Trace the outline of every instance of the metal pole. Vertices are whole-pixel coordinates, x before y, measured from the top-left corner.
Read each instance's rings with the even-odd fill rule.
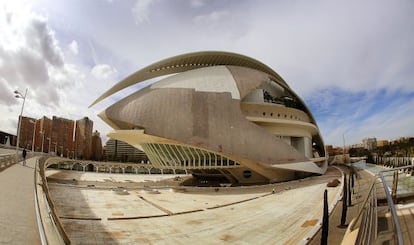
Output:
[[[35,137],[36,125],[37,121],[34,121],[34,128],[33,133],[32,148],[32,152],[34,152]]]
[[[43,154],[44,150],[44,131],[41,131],[42,135],[42,142],[41,151]]]
[[[323,213],[322,232],[320,245],[326,245],[328,244],[329,226],[329,216],[328,197],[328,193],[326,189],[325,188],[324,195],[324,204]]]
[[[401,226],[395,206],[392,196],[390,194],[390,188],[386,182],[384,177],[383,172],[387,172],[385,171],[379,173],[383,187],[385,191],[386,197],[391,213],[392,219],[394,223],[395,227],[395,235],[396,233],[398,243],[396,243],[400,245],[404,244],[404,243]]]
[[[347,179],[346,174],[344,174],[343,187],[342,207],[341,222],[341,223],[339,227],[347,227],[346,223],[347,209],[347,197],[348,191],[347,184]]]
[[[343,162],[345,165],[345,135],[344,137],[345,133],[345,131],[342,136],[343,136]]]
[[[17,95],[14,96],[17,98],[21,98],[23,99],[23,103],[21,108],[21,112],[19,118],[17,133],[16,151],[16,161],[17,161],[19,153],[18,153],[20,137],[21,122],[22,116],[23,111],[26,97],[28,89],[26,88],[25,94],[24,96],[18,91],[17,90],[13,92]]]

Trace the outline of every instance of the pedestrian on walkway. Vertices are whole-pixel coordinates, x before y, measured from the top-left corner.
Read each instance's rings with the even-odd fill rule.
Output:
[[[22,153],[23,159],[23,166],[27,165],[26,164],[26,160],[27,152],[25,148],[24,148]]]

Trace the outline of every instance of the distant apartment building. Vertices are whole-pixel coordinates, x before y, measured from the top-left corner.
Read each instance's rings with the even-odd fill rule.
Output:
[[[387,140],[378,140],[377,143],[377,147],[383,147],[389,145],[389,141]]]
[[[91,160],[100,161],[103,159],[103,155],[102,140],[101,141],[100,133],[97,131],[95,131],[92,135],[92,142],[91,146],[92,152]]]
[[[72,158],[91,159],[102,160],[102,145],[98,131],[97,133],[97,138],[93,143],[93,121],[86,117],[76,121],[55,116],[51,119],[44,116],[38,120],[28,117],[21,117],[21,123],[19,145],[27,149],[32,150],[32,144],[34,151],[55,154],[59,156]],[[15,145],[15,138],[11,137],[10,143]],[[5,135],[3,141],[6,142]]]
[[[75,146],[75,158],[82,159],[91,159],[92,155],[92,139],[93,125],[93,121],[88,118],[89,117],[85,117],[81,119],[76,121],[75,140],[76,145]]]
[[[22,116],[23,117],[19,117],[19,122],[17,123],[21,123],[20,128],[21,126],[19,142],[19,147],[21,148],[32,149],[32,145],[34,144],[34,136],[36,123],[36,119]]]
[[[47,138],[48,142],[48,148],[47,152],[53,151],[53,146],[55,151],[58,156],[70,157],[73,156],[74,146],[74,141],[73,143],[74,135],[74,122],[75,121],[59,117],[53,116],[52,123],[51,138]]]
[[[330,156],[334,155],[334,149],[332,145],[326,145],[325,147],[326,151]]]
[[[352,148],[356,149],[360,148],[364,148],[364,144],[362,143],[356,143],[358,144],[353,144],[349,147]]]
[[[49,143],[47,139],[50,139],[51,135],[52,125],[52,120],[49,118],[44,116],[40,119],[36,120],[36,124],[35,129],[36,127],[35,136],[35,146],[34,150],[40,152],[40,151],[47,152],[49,151]],[[23,128],[20,130],[24,130]]]
[[[145,153],[130,145],[122,141],[117,140],[113,139],[109,139],[106,143],[105,148],[105,159],[108,161],[134,162],[136,162],[140,163],[142,161],[146,162],[148,159]]]
[[[367,138],[363,139],[363,145],[364,149],[371,150],[369,151],[376,149],[377,145],[377,143],[376,138]]]
[[[16,135],[10,134],[6,132],[0,131],[0,144],[7,145],[8,142],[10,145],[11,146],[16,145],[16,137],[17,139]]]

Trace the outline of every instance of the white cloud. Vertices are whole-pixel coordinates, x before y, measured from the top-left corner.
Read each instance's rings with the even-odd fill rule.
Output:
[[[204,50],[220,50],[240,53],[261,61],[279,73],[302,98],[311,98],[316,108],[314,113],[327,143],[342,143],[342,134],[345,130],[347,143],[364,136],[364,130],[372,136],[381,135],[380,127],[369,126],[376,120],[389,124],[380,124],[390,132],[410,133],[411,128],[407,125],[413,121],[407,117],[401,116],[401,122],[389,121],[377,115],[392,113],[379,111],[372,115],[373,121],[366,119],[357,124],[359,116],[371,113],[368,106],[375,107],[371,98],[354,98],[361,103],[344,112],[346,100],[340,100],[341,93],[335,93],[335,89],[352,94],[363,92],[365,96],[376,90],[413,92],[414,88],[414,34],[411,30],[414,17],[411,13],[414,5],[411,0],[398,0],[391,2],[386,0],[348,1],[339,3],[322,0],[309,1],[265,1],[260,4],[252,1],[145,1],[129,1],[118,1],[114,4],[101,4],[85,1],[44,5],[37,7],[44,16],[28,11],[24,6],[18,8],[0,7],[0,101],[8,106],[6,112],[10,110],[15,114],[5,114],[8,118],[17,116],[19,104],[6,91],[18,87],[22,90],[28,86],[31,99],[36,100],[29,111],[39,113],[43,110],[48,113],[63,104],[70,105],[71,109],[62,109],[62,113],[74,115],[85,108],[97,97],[112,86],[117,78],[123,78],[140,68],[164,58],[188,52]],[[321,98],[313,98],[314,94],[322,90]],[[58,41],[64,44],[66,60]],[[41,110],[35,108],[36,103],[45,107]],[[405,110],[396,105],[393,110]],[[392,125],[404,128],[400,132],[396,128]],[[72,28],[82,25],[82,30]],[[79,52],[79,47],[89,47]],[[96,108],[104,108],[99,103]]]
[[[24,115],[36,118],[44,116],[62,116],[71,115],[70,119],[77,119],[85,116],[89,116],[85,110],[89,102],[82,99],[87,100],[89,91],[94,91],[84,89],[85,79],[85,70],[89,75],[89,71],[78,64],[67,64],[56,35],[48,23],[48,19],[34,12],[30,8],[23,6],[8,6],[0,5],[0,28],[3,32],[0,36],[0,103],[7,106],[1,106],[0,130],[16,133],[17,120],[21,107],[21,101],[13,97],[13,90],[17,89],[21,91],[28,89],[24,111]],[[77,42],[73,41],[69,48],[73,52],[77,46]],[[87,79],[93,82],[93,77]]]
[[[109,65],[105,64],[100,64],[96,65],[92,68],[91,73],[96,79],[107,79],[112,77],[116,75],[117,74],[117,70]]]
[[[206,5],[206,1],[204,0],[191,0],[190,2],[191,6],[195,7],[197,8],[202,7]]]
[[[76,55],[79,53],[78,46],[78,42],[77,44],[76,40],[73,40],[69,45],[69,50],[75,55]]]
[[[0,19],[0,28],[3,32],[0,36],[0,59],[10,61],[8,62],[3,62],[0,68],[0,78],[10,83],[12,83],[17,87],[29,87],[31,91],[49,90],[54,93],[53,79],[49,71],[51,69],[62,70],[64,65],[64,57],[53,32],[47,24],[47,19],[37,14],[33,13],[30,9],[22,7],[17,9],[10,9],[0,8],[0,16],[7,16],[6,20]],[[53,102],[58,103],[58,101]]]
[[[222,21],[231,14],[227,11],[213,11],[213,12],[203,15],[199,15],[193,18],[195,23],[207,24],[212,22],[216,22],[215,23]]]
[[[136,25],[138,25],[149,20],[149,10],[150,6],[153,2],[153,0],[137,0],[134,5],[131,11]]]

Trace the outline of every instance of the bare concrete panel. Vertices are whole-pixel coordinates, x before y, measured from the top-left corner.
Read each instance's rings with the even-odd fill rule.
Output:
[[[57,206],[58,212],[70,206],[76,209],[80,206],[89,207],[91,213],[100,219],[92,219],[62,218],[62,222],[73,244],[133,243],[146,244],[216,244],[225,242],[253,244],[297,244],[304,243],[318,228],[322,217],[323,203],[323,193],[326,188],[326,183],[334,178],[340,178],[339,172],[330,169],[328,175],[303,180],[263,186],[228,188],[191,188],[183,189],[159,188],[154,192],[128,189],[129,195],[117,195],[109,188],[99,190],[95,189],[75,188],[62,185],[54,185],[50,191],[55,201],[68,204]],[[339,200],[340,186],[333,188],[328,188],[328,197],[331,208]],[[88,173],[83,176],[84,180],[88,180]],[[96,180],[96,174],[91,177]],[[71,197],[76,197],[74,202]]]
[[[139,72],[126,79],[108,92],[113,92],[124,86],[131,85],[133,76],[139,82],[151,74],[171,74],[166,70],[178,72],[133,94],[109,107],[100,117],[118,130],[110,133],[111,137],[124,141],[148,152],[154,166],[161,168],[170,168],[177,165],[184,169],[188,161],[204,161],[192,164],[202,169],[206,167],[206,159],[212,155],[217,158],[230,160],[231,165],[243,166],[267,178],[268,181],[282,181],[296,177],[296,172],[321,174],[326,170],[326,159],[321,168],[312,162],[313,150],[318,151],[318,155],[322,158],[326,156],[321,136],[311,114],[304,103],[288,86],[278,74],[259,62],[239,55],[221,52],[200,52],[171,58],[150,66],[149,70]],[[254,100],[252,104],[241,103],[242,99],[253,91],[266,92],[266,100]],[[307,146],[294,148],[287,137],[308,137]],[[175,155],[173,147],[166,146],[166,144],[184,147],[186,151],[193,152],[195,156],[185,157]],[[277,168],[277,164],[285,164],[284,169]],[[231,176],[228,180],[233,181],[238,178]],[[187,64],[191,59],[194,63]],[[201,157],[196,151],[201,151]]]

